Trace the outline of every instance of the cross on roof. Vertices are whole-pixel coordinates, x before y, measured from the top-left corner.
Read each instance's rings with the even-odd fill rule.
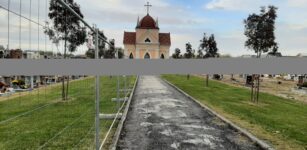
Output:
[[[147,14],[149,14],[149,7],[151,7],[153,6],[149,4],[149,3],[148,1],[146,5],[143,6],[147,7]]]

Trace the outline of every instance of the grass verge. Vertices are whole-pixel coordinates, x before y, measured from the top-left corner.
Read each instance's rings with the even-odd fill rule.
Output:
[[[94,78],[84,78],[86,79],[75,81],[70,83],[69,92],[69,101],[61,101],[61,85],[54,86],[51,88],[42,89],[22,96],[14,96],[10,99],[0,102],[0,149],[94,149],[95,143],[94,139],[95,133],[94,127],[95,105],[95,82]],[[100,109],[102,113],[116,113],[116,103],[111,101],[111,98],[116,97],[116,77],[101,77],[100,80]],[[101,140],[103,139],[110,126],[112,121],[101,120],[100,132]],[[129,85],[133,86],[136,77],[130,77]],[[123,87],[123,78],[120,78],[121,84],[120,86]],[[112,135],[108,138],[112,139]],[[115,131],[116,125],[113,130]]]
[[[276,149],[307,149],[307,105],[301,102],[297,102],[272,95],[264,93],[260,93],[260,102],[257,104],[250,102],[250,91],[247,89],[228,85],[215,81],[209,80],[209,87],[205,87],[205,81],[202,77],[191,76],[190,80],[187,80],[185,75],[163,75],[162,77],[175,85],[204,104],[211,108],[238,125],[245,128],[258,137],[264,140],[266,140],[273,144]]]

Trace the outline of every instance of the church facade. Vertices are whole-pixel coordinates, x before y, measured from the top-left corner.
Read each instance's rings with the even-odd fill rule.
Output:
[[[159,30],[158,20],[155,20],[148,14],[140,20],[138,18],[137,23],[135,30],[135,32],[124,32],[123,45],[124,43],[124,53],[126,57],[126,58],[135,59],[168,59],[169,57],[169,51],[171,44],[171,40],[170,33],[160,33]]]

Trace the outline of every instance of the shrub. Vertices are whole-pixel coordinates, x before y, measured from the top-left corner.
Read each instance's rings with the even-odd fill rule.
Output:
[[[221,80],[221,76],[218,74],[214,74],[213,77],[213,79],[217,80]]]
[[[18,80],[18,85],[25,85],[25,81],[23,80]]]

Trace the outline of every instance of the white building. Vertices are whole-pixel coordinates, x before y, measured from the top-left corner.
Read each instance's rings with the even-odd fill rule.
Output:
[[[40,59],[44,58],[40,55],[39,51],[35,51],[28,50],[24,51],[23,56],[24,54],[24,59]]]

